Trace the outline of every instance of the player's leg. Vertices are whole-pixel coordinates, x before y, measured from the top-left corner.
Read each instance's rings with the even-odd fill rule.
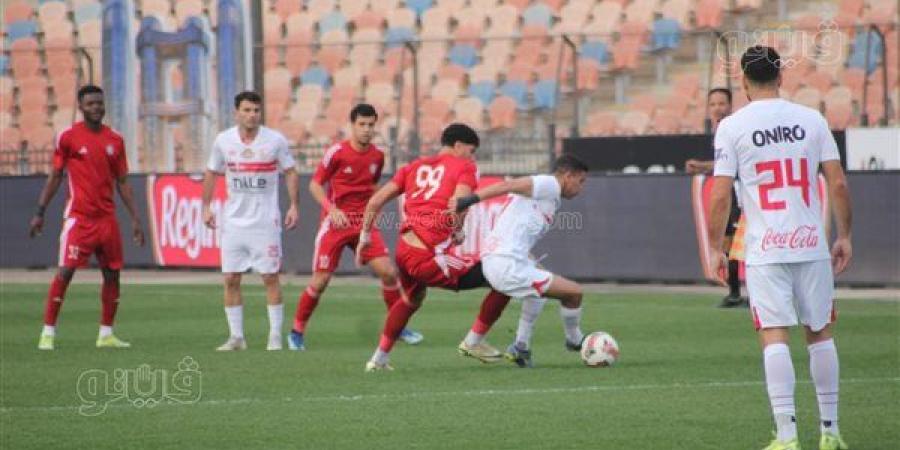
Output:
[[[41,350],[53,350],[55,347],[55,335],[58,316],[64,300],[66,291],[76,271],[76,267],[59,267],[50,284],[45,303],[44,324],[39,340],[38,348]]]
[[[484,268],[484,262],[480,262],[469,268],[459,277],[458,289],[463,290],[478,287],[492,287],[482,302],[478,315],[463,340],[458,347],[458,352],[464,356],[472,357],[486,363],[492,363],[502,360],[503,354],[485,341],[485,337],[493,325],[499,318],[509,302],[510,298],[509,293],[504,286],[488,281]]]
[[[332,274],[339,265],[342,249],[350,243],[351,236],[345,231],[331,229],[327,220],[322,222],[315,239],[312,264],[313,274],[309,283],[299,296],[292,329],[288,338],[289,350],[300,351],[305,350],[305,335],[307,325],[330,281]]]
[[[269,330],[267,350],[273,351],[282,349],[283,304],[282,299],[282,293],[280,283],[279,274],[277,273],[262,274],[261,276],[266,290],[267,304],[267,310],[269,322]]]
[[[217,348],[218,351],[225,351],[242,350],[246,349],[246,343],[243,332],[243,304],[241,290],[241,286],[242,272],[226,272],[223,277],[224,289],[224,308],[229,330],[229,338],[224,344]]]
[[[579,351],[584,338],[584,334],[581,328],[583,289],[579,284],[560,275],[552,274],[552,278],[543,295],[546,297],[560,300],[560,314],[563,324],[565,336],[565,347],[571,351]]]
[[[406,276],[401,269],[400,278],[404,294],[400,301],[395,302],[388,311],[378,345],[373,355],[366,364],[365,371],[370,372],[382,370],[394,370],[389,364],[389,356],[394,344],[414,313],[418,310],[424,300],[427,290],[425,286]]]
[[[388,311],[396,301],[402,301],[402,293],[396,269],[390,260],[388,256],[384,255],[369,259],[364,256],[363,259],[369,265],[373,272],[381,281],[383,298]],[[424,338],[422,334],[408,328],[404,328],[399,336],[406,344],[415,345],[421,342]]]
[[[801,322],[804,326],[810,361],[810,374],[816,389],[820,418],[820,448],[829,450],[846,449],[847,445],[841,437],[838,425],[839,379],[839,359],[834,341],[831,323],[835,320],[833,276],[830,260],[822,260],[814,262],[791,264],[795,277],[795,290]]]
[[[535,296],[528,296],[520,299],[521,305],[521,310],[519,320],[515,337],[513,341],[507,348],[504,356],[521,367],[533,367],[531,351],[531,339],[535,324],[537,319],[541,313],[546,302],[546,298]]]
[[[776,438],[768,448],[775,449],[788,449],[797,447],[796,409],[794,399],[794,391],[796,379],[788,345],[789,337],[788,329],[798,323],[797,315],[793,304],[793,280],[789,270],[785,264],[769,264],[747,267],[747,286],[750,297],[751,309],[763,353],[763,362],[766,385],[776,429]]]
[[[728,258],[727,281],[729,292],[722,300],[719,307],[724,308],[730,308],[740,306],[743,302],[740,296],[739,261]],[[728,253],[732,245],[735,231],[735,224],[730,216],[729,221],[726,227],[726,234],[724,240],[725,253]]]
[[[98,224],[98,237],[100,241],[97,250],[97,258],[101,267],[103,281],[101,291],[101,317],[99,333],[96,344],[97,348],[129,348],[130,344],[117,338],[113,333],[113,325],[120,299],[120,271],[123,265],[123,251],[121,237],[116,219],[109,219]]]

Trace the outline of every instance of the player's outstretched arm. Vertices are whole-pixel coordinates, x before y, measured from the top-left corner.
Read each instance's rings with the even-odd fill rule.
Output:
[[[367,203],[363,213],[363,221],[356,251],[356,262],[357,266],[361,266],[361,259],[362,251],[370,244],[370,232],[376,218],[385,204],[400,195],[401,189],[395,182],[389,181],[374,193]]]
[[[727,268],[727,259],[724,252],[724,238],[727,216],[731,206],[731,192],[734,178],[729,176],[714,176],[711,193],[709,225],[708,223],[709,250],[714,273],[716,277],[716,281],[723,286],[727,286],[726,278]]]
[[[832,258],[834,274],[839,274],[847,268],[852,258],[851,232],[852,220],[851,203],[847,181],[839,160],[829,160],[822,163],[822,171],[828,186],[837,229],[837,237],[832,247]]]
[[[285,227],[289,230],[295,228],[299,219],[299,200],[300,178],[295,168],[291,167],[284,171],[285,181],[287,188],[290,203],[284,221]]]
[[[34,215],[31,220],[29,228],[29,234],[31,238],[41,234],[44,222],[44,216],[46,208],[57,192],[61,183],[64,171],[55,169],[50,172],[40,195]]]
[[[145,241],[144,233],[138,216],[134,200],[133,191],[127,180],[127,175],[117,177],[117,190],[128,212],[131,219],[133,241],[139,246],[143,246]]]
[[[475,193],[451,200],[450,207],[451,211],[461,212],[465,210],[470,206],[483,200],[512,193],[530,197],[533,191],[533,182],[532,177],[527,176],[504,181],[479,189]]]
[[[211,209],[211,204],[215,186],[216,178],[218,174],[217,172],[207,169],[204,174],[203,183],[202,206],[204,224],[208,227],[212,229],[216,228],[215,217]]]

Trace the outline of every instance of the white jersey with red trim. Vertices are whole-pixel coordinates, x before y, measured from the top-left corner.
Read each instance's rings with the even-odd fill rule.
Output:
[[[225,174],[228,197],[219,220],[222,230],[254,232],[268,232],[274,229],[280,231],[281,217],[278,196],[279,172],[295,167],[295,162],[289,150],[287,140],[277,131],[261,126],[253,142],[246,144],[242,142],[237,127],[230,128],[218,134],[215,140],[207,166],[209,170]]]
[[[745,235],[746,265],[804,262],[830,258],[821,212],[821,202],[816,182],[820,162],[839,159],[838,148],[825,118],[816,110],[781,99],[755,100],[723,120],[718,127],[715,138],[716,157],[714,175],[737,177],[748,228]]]
[[[497,218],[481,252],[482,257],[489,255],[501,255],[521,259],[528,259],[532,248],[550,229],[561,202],[561,187],[555,176],[549,175],[538,175],[532,177],[532,196],[510,195],[507,203]]]

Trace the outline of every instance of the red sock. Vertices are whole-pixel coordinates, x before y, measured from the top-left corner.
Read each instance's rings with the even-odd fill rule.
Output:
[[[119,292],[119,285],[118,281],[108,281],[104,280],[101,291],[101,306],[102,308],[101,325],[108,326],[112,326],[113,324],[119,302],[120,293]]]
[[[383,299],[385,303],[388,310],[391,308],[396,301],[401,299],[400,286],[398,282],[393,286],[389,286],[382,283],[382,289]]]
[[[379,348],[385,352],[390,352],[395,342],[398,338],[401,332],[406,326],[409,320],[419,307],[421,305],[413,305],[403,301],[396,301],[391,307],[388,312],[383,331],[379,344]]]
[[[57,276],[55,276],[51,282],[46,300],[44,322],[45,325],[55,326],[57,321],[58,315],[62,305],[69,282]]]
[[[483,301],[480,312],[472,326],[472,331],[478,334],[483,335],[487,334],[491,327],[499,318],[511,298],[497,291],[491,290],[487,295]]]
[[[312,286],[308,286],[303,292],[299,300],[295,316],[293,330],[301,333],[305,332],[306,325],[313,312],[317,306],[319,299],[319,292],[315,290]]]

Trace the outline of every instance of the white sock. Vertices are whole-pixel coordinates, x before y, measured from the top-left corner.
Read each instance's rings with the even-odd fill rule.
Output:
[[[535,323],[543,308],[546,301],[544,298],[530,297],[521,300],[521,312],[515,339],[515,343],[522,349],[529,349],[532,335]]]
[[[42,335],[51,336],[55,336],[55,326],[51,325],[44,325],[43,328]]]
[[[113,330],[112,326],[100,325],[99,331],[99,335],[101,338],[106,337],[112,335]]]
[[[563,322],[566,339],[573,344],[580,344],[584,337],[582,330],[580,328],[580,324],[582,312],[582,308],[567,308],[561,305],[560,308],[560,315]]]
[[[473,332],[475,331],[470,330],[465,337],[464,342],[467,346],[471,347],[479,344],[484,340],[484,335]]]
[[[236,306],[225,306],[225,311],[231,337],[243,339],[243,324],[242,305],[238,305]]]
[[[380,348],[376,348],[376,350],[372,356],[371,361],[382,365],[387,364],[389,360],[389,353],[384,352]]]
[[[810,358],[810,373],[816,388],[822,432],[828,431],[834,434],[839,434],[838,427],[839,364],[837,352],[833,339],[816,343],[808,346],[808,350]]]
[[[777,343],[766,346],[764,350],[764,365],[767,388],[776,426],[777,440],[784,442],[797,438],[794,396],[795,374],[791,359],[789,347],[784,343]]]
[[[269,335],[272,336],[276,335],[280,336],[282,332],[283,318],[283,303],[275,305],[267,305],[268,316],[270,328]]]

